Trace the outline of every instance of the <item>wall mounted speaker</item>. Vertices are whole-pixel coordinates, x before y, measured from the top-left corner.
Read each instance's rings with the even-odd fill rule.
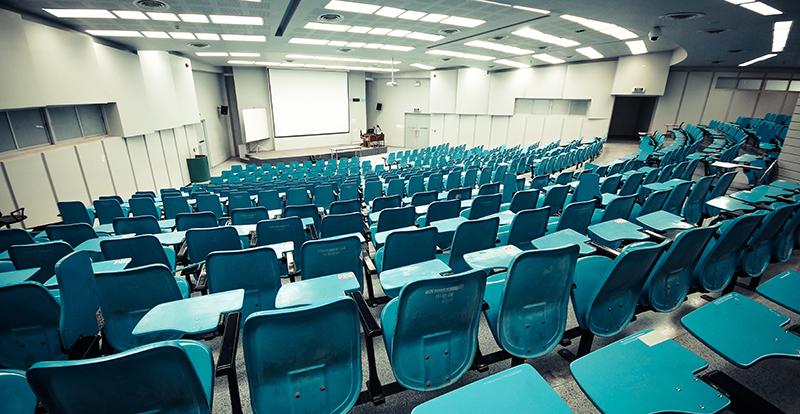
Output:
[[[229,108],[230,107],[222,105],[224,106],[220,106],[219,111],[221,116],[222,115],[228,115],[229,111]]]
[[[381,111],[382,109],[382,103],[377,103],[376,108],[377,111]]]

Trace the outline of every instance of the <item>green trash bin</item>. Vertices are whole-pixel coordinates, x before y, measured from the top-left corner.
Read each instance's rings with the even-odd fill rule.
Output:
[[[197,183],[210,181],[210,171],[208,162],[208,158],[204,155],[198,155],[194,158],[190,158],[186,160],[191,182],[193,183]]]

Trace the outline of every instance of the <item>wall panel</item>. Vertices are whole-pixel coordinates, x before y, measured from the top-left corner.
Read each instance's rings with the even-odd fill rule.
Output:
[[[110,138],[102,141],[105,155],[107,159],[110,173],[116,193],[124,198],[130,197],[137,189],[137,178],[134,174],[131,159],[126,141],[136,140],[138,138],[130,138],[126,140],[119,138]],[[148,187],[142,187],[143,192],[146,188],[153,190],[152,175],[149,175],[150,179]],[[143,184],[147,184],[145,178],[149,176],[141,170]],[[145,163],[147,162],[145,153]],[[149,172],[149,164],[147,170]]]
[[[458,71],[454,70],[445,70],[441,71],[432,71],[430,83],[430,113],[454,113],[456,110],[457,84]]]
[[[728,113],[727,120],[733,122],[740,116],[752,117],[759,93],[756,91],[752,91],[736,90],[733,95],[730,108]]]
[[[699,123],[708,99],[709,89],[712,84],[713,76],[713,72],[690,72],[687,80],[686,85],[678,114],[678,119],[682,122]]]
[[[466,145],[466,148],[470,148],[476,145],[474,144],[475,136],[475,130],[476,116],[470,115],[459,115],[458,140],[458,145]]]
[[[538,137],[525,137],[526,129],[526,123],[528,116],[518,114],[511,117],[507,135],[506,145],[510,147],[516,146],[528,142],[534,142]]]
[[[76,146],[77,153],[84,173],[84,178],[92,200],[99,198],[99,196],[115,194],[115,189],[109,171],[108,163],[101,140],[84,143]],[[127,153],[122,154],[127,161]]]
[[[541,142],[543,139],[544,121],[545,117],[540,115],[531,115],[527,116],[524,134],[521,141],[521,145],[530,145],[537,142]]]
[[[70,201],[77,200],[88,204],[91,200],[87,191],[83,176],[76,152],[74,146],[66,146],[55,150],[49,151],[43,154],[46,165],[55,194],[58,201]]]
[[[506,144],[508,134],[509,124],[511,117],[507,116],[493,116],[491,119],[490,147],[498,147]]]
[[[16,210],[17,206],[14,201],[12,192],[8,182],[4,167],[2,163],[0,163],[0,209],[4,214],[8,214],[12,211]],[[17,228],[22,227],[21,225],[18,224],[11,226]],[[2,15],[0,15],[0,20],[2,20]]]
[[[181,178],[181,182],[185,184],[190,182],[190,181],[186,159],[192,157],[193,155],[189,148],[191,148],[188,142],[188,131],[195,130],[199,124],[194,125],[188,125],[183,127],[175,128],[174,130],[177,149],[177,156],[179,163]]]
[[[161,139],[159,133],[155,133],[145,135],[145,141],[155,184],[157,189],[172,187],[171,185],[168,173]]]
[[[179,157],[177,147],[175,141],[175,131],[170,129],[160,131],[161,142],[165,159],[170,186],[176,188],[183,185],[183,180],[181,175]]]
[[[782,92],[767,92],[765,91],[760,94],[753,117],[763,118],[768,113],[780,113],[783,108],[784,101],[786,97],[786,93]]]
[[[144,136],[129,137],[124,141],[127,145],[128,152],[136,183],[136,189],[140,191],[157,191],[158,189],[153,179],[153,172],[151,168],[148,152]]]
[[[483,145],[485,148],[490,146],[491,123],[492,123],[491,117],[487,115],[476,116],[474,140],[474,145],[478,146]]]
[[[429,142],[431,146],[439,145],[445,142],[444,137],[444,115],[440,114],[432,114],[430,118]]]
[[[41,154],[35,154],[4,160],[3,163],[15,197],[18,205],[25,208],[25,212],[28,217],[25,223],[26,227],[34,227],[59,221],[55,195],[53,193],[49,178]]]
[[[458,70],[456,104],[455,112],[461,114],[484,114],[488,113],[490,81],[490,76],[485,70],[476,68],[464,68]]]
[[[569,116],[564,118],[561,135],[561,139],[565,141],[570,141],[582,137],[581,133],[583,126],[584,118],[582,117]]]
[[[542,136],[542,142],[547,143],[560,140],[564,121],[565,117],[561,116],[547,116],[544,120],[544,126]]]
[[[444,117],[443,138],[443,142],[449,142],[454,146],[458,145],[459,129],[459,116],[454,114],[445,114]]]

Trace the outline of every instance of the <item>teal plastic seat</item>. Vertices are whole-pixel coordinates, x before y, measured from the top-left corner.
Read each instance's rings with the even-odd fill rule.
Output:
[[[773,258],[781,263],[789,261],[792,255],[793,249],[796,247],[798,239],[798,233],[800,230],[800,209],[797,209],[791,217],[786,222],[776,238],[773,251]]]
[[[338,214],[361,213],[361,202],[356,198],[352,199],[349,199],[331,202],[329,213],[331,215]]]
[[[587,234],[589,225],[591,221],[597,201],[594,199],[586,201],[569,203],[564,209],[563,213],[558,217],[551,218],[548,224],[547,232],[551,233],[562,230],[569,229],[573,230],[581,234]]]
[[[148,196],[134,196],[129,199],[130,213],[134,216],[151,216],[157,219],[161,217],[161,209],[155,204],[154,199]]]
[[[98,236],[93,228],[89,224],[83,223],[76,223],[74,224],[50,225],[45,228],[45,232],[51,241],[61,240],[66,242],[72,246],[73,248],[90,239],[97,238]]]
[[[249,192],[245,191],[234,191],[229,194],[228,201],[228,211],[232,212],[236,209],[250,208],[252,205],[252,201]]]
[[[251,405],[254,413],[320,413],[348,413],[357,401],[361,388],[362,371],[361,367],[359,314],[355,301],[347,296],[326,303],[285,309],[258,312],[251,315],[245,320],[242,342],[250,392]],[[291,350],[293,357],[286,358],[286,350]]]
[[[498,238],[503,245],[512,245],[524,250],[532,250],[533,248],[531,241],[536,239],[545,235],[549,216],[549,208],[543,207],[538,209],[524,210],[518,212],[514,217],[506,232],[501,228],[498,234]]]
[[[295,264],[299,266],[302,262],[301,253],[301,248],[306,239],[305,234],[304,227],[300,218],[296,217],[290,217],[279,219],[267,220],[259,222],[256,227],[257,246],[263,246],[285,242],[289,241],[293,242],[293,256]],[[288,274],[285,263],[282,267],[282,274]]]
[[[499,218],[493,217],[476,220],[470,220],[458,225],[453,238],[453,242],[449,251],[442,255],[442,260],[446,259],[448,265],[454,273],[465,272],[472,269],[464,260],[463,256],[468,253],[495,247],[499,223]]]
[[[360,285],[363,287],[363,268],[361,244],[357,236],[351,235],[308,241],[302,245],[302,274],[303,280],[311,279],[317,277],[348,272],[353,272]]]
[[[360,212],[352,212],[354,213],[340,214],[331,214],[324,217],[321,219],[320,238],[325,238],[358,233],[362,233],[364,229],[363,218]]]
[[[592,173],[582,173],[578,179],[578,184],[569,203],[583,202],[593,200],[600,197],[600,192],[599,175]]]
[[[795,204],[781,206],[776,208],[771,212],[764,215],[761,223],[747,243],[748,247],[742,254],[740,265],[745,274],[750,277],[760,277],[764,272],[768,266],[773,255],[774,249],[781,231],[789,218],[793,215],[800,205]]]
[[[436,246],[437,230],[433,227],[426,227],[414,230],[407,230],[390,233],[387,237],[385,245],[376,251],[375,256],[375,262],[377,270],[379,274],[383,271],[426,261],[436,259]],[[394,297],[399,292],[395,292]]]
[[[305,205],[287,205],[284,211],[284,217],[289,217],[310,218],[313,220],[314,227],[319,230],[321,218],[320,217],[319,211],[315,205],[311,204],[307,204]]]
[[[60,306],[44,286],[34,282],[23,282],[21,283],[0,287],[0,311],[4,317],[0,319],[0,366],[8,368],[25,370],[35,362],[42,361],[66,359],[62,348],[59,334],[60,314]]]
[[[35,243],[34,239],[30,233],[23,229],[13,228],[9,229],[0,229],[0,252],[4,252],[11,246],[16,245],[33,244]]]
[[[670,192],[661,209],[662,210],[675,215],[680,215],[683,209],[683,206],[693,182],[683,182],[674,187]]]
[[[124,212],[119,201],[112,199],[101,199],[93,201],[93,207],[94,207],[96,216],[100,224],[111,224],[114,218],[127,216],[126,212]]]
[[[377,198],[383,195],[383,189],[381,181],[366,181],[364,185],[363,198],[364,202],[369,204],[370,203]]]
[[[156,412],[188,414],[210,413],[213,393],[214,373],[212,352],[207,346],[197,341],[181,340],[152,343],[109,356],[75,361],[51,362],[39,362],[28,370],[27,377],[32,389],[48,411],[68,414],[91,413],[135,413]]]
[[[378,249],[381,245],[376,240],[375,235],[378,233],[406,227],[414,226],[416,217],[414,206],[406,206],[404,207],[389,208],[382,210],[376,224],[370,228],[372,242]]]
[[[736,292],[731,292],[693,311],[681,319],[681,323],[691,334],[728,361],[741,368],[747,368],[764,359],[771,357],[800,358],[800,336],[783,329],[791,321],[788,317]]]
[[[411,206],[418,206],[429,205],[434,202],[438,200],[438,193],[430,191],[424,191],[422,192],[418,192],[411,196]]]
[[[671,312],[680,306],[686,298],[692,284],[692,274],[695,265],[708,242],[716,232],[716,227],[702,227],[682,231],[672,242],[653,267],[645,284],[640,302],[659,312]]]
[[[286,207],[290,206],[305,205],[309,204],[309,201],[307,189],[304,187],[300,187],[296,188],[291,188],[286,191]]]
[[[72,247],[67,243],[63,241],[54,241],[50,242],[22,245],[13,245],[8,248],[8,252],[15,269],[40,268],[32,277],[27,280],[41,283],[45,282],[55,274],[55,264],[61,259],[73,251]]]
[[[176,230],[181,231],[186,231],[192,229],[209,228],[213,228],[219,225],[217,218],[213,213],[207,212],[199,212],[197,213],[179,213],[175,218]]]
[[[220,197],[216,194],[198,194],[195,196],[196,202],[196,207],[198,212],[209,212],[214,214],[215,218],[219,219],[224,216],[223,205],[220,201]]]
[[[720,176],[714,184],[710,192],[708,192],[705,201],[706,201],[725,195],[732,182],[736,175],[736,171],[731,171]],[[712,207],[704,203],[703,203],[705,210],[705,217],[712,217],[718,215],[720,211],[718,208]]]
[[[105,240],[101,240],[100,246],[104,260],[115,260],[119,259],[130,258],[131,262],[125,267],[130,268],[154,264],[161,264],[167,266],[171,271],[175,271],[176,258],[175,251],[171,248],[162,246],[157,238],[151,235],[142,235],[128,238],[110,238]]]
[[[162,193],[162,198],[164,213],[166,219],[176,219],[176,216],[181,213],[192,213],[192,208],[188,202],[188,198],[179,195],[177,196],[167,196],[165,197]]]
[[[12,414],[21,413],[32,413],[36,410],[37,400],[29,386],[24,371],[4,369],[0,369],[0,411],[6,413]]]
[[[649,194],[641,205],[635,203],[630,215],[630,219],[633,220],[641,216],[661,210],[661,209],[670,193],[670,190],[663,190],[661,191],[656,191]]]
[[[793,270],[780,273],[757,287],[757,292],[766,298],[796,313],[800,313],[800,298],[796,293],[800,287],[800,272]]]
[[[263,190],[258,192],[258,206],[264,207],[270,210],[283,210],[283,203],[279,196],[279,192],[275,190]]]
[[[103,337],[110,347],[118,351],[127,350],[145,344],[163,340],[176,339],[181,338],[181,333],[167,332],[154,333],[140,336],[131,335],[132,330],[145,314],[158,304],[182,299],[182,295],[173,274],[166,266],[156,264],[112,272],[96,273],[95,280],[98,296],[105,323],[103,330]]]
[[[499,212],[502,199],[501,194],[493,194],[489,195],[484,195],[478,196],[474,199],[470,208],[466,209],[460,213],[461,216],[471,220],[479,219],[495,213]]]
[[[256,224],[263,220],[268,220],[269,218],[268,210],[264,207],[256,207],[242,208],[231,210],[231,223],[234,225],[241,225]]]
[[[84,223],[92,225],[95,220],[94,212],[90,210],[80,201],[62,201],[57,203],[57,207],[63,223],[65,224]]]
[[[359,187],[358,183],[345,183],[340,186],[339,201],[347,201],[358,200],[360,196],[359,193]]]
[[[483,195],[500,194],[500,182],[492,182],[490,183],[486,183],[479,186],[478,195]]]
[[[398,195],[403,197],[405,192],[405,182],[401,179],[398,178],[389,180],[387,185],[386,192],[386,196],[394,196]]]
[[[730,283],[737,268],[741,254],[751,236],[763,218],[759,215],[750,214],[723,222],[718,228],[717,235],[708,242],[693,270],[693,284],[699,285],[703,289],[710,292],[720,292]]]
[[[639,189],[641,185],[645,175],[645,173],[641,172],[637,172],[632,174],[626,179],[619,190],[617,194],[621,196],[634,195],[638,194]]]
[[[204,262],[209,253],[217,251],[242,250],[242,245],[236,229],[230,226],[223,226],[221,227],[202,229],[191,229],[186,232],[187,255],[189,262],[194,264]]]
[[[389,302],[382,310],[381,321],[385,346],[394,375],[399,384],[409,389],[420,391],[431,391],[443,388],[458,381],[469,368],[476,354],[479,318],[486,284],[485,275],[479,270],[449,276],[426,279],[411,282],[403,287],[398,297]]]
[[[636,195],[629,195],[616,197],[603,209],[595,209],[592,215],[591,224],[596,224],[617,219],[623,219],[627,220],[630,216],[636,201]]]
[[[506,413],[550,414],[568,414],[573,413],[569,407],[532,366],[524,364],[500,372],[481,379],[423,403],[414,408],[411,414],[430,414],[453,413],[465,414]]]
[[[162,233],[157,219],[152,216],[133,216],[131,217],[122,217],[114,219],[113,223],[114,233],[118,235],[128,234],[145,235]]]
[[[550,215],[554,215],[559,212],[564,206],[570,187],[567,185],[553,185],[547,192],[543,199],[540,198],[541,202],[537,204],[537,207],[550,207]]]
[[[605,178],[600,187],[600,194],[616,194],[622,177],[621,174],[615,174]]]
[[[510,203],[501,205],[501,210],[509,210],[515,213],[517,213],[523,210],[535,209],[539,198],[539,190],[523,190],[515,193]]]
[[[712,176],[706,176],[698,179],[693,185],[687,197],[683,208],[682,215],[688,223],[697,224],[704,218],[703,211],[707,194],[714,177]]]
[[[273,250],[267,247],[256,247],[249,249],[234,251],[220,251],[209,254],[206,261],[206,270],[209,293],[216,293],[239,289],[245,289],[244,303],[241,310],[242,318],[246,319],[248,315],[261,311],[275,309],[275,298],[281,286],[280,278],[281,274],[277,256]]]
[[[670,412],[700,414],[720,412],[731,403],[729,399],[707,383],[699,380],[694,374],[706,368],[709,364],[674,340],[665,338],[658,331],[644,330],[610,344],[570,363],[570,371],[580,387],[598,409],[605,413],[661,413]]]
[[[575,267],[579,252],[578,245],[569,245],[561,248],[532,250],[521,253],[513,260],[507,273],[491,276],[487,282],[484,298],[489,307],[484,312],[489,326],[496,341],[502,348],[515,357],[527,359],[540,357],[551,352],[562,339],[566,326],[569,301]]]
[[[88,253],[84,251],[71,253],[63,258],[56,264],[55,273],[58,283],[61,310],[59,324],[59,332],[63,349],[69,350],[75,346],[79,341],[96,339],[100,331],[97,317],[100,307],[91,259]]]
[[[603,337],[610,337],[618,334],[629,324],[635,311],[650,269],[667,242],[660,244],[645,242],[629,246],[623,250],[617,258],[613,260],[603,256],[590,256],[579,259],[576,266],[574,280],[576,286],[572,292],[572,302],[578,324],[583,331]],[[582,338],[580,347],[588,353],[591,344],[584,344]]]

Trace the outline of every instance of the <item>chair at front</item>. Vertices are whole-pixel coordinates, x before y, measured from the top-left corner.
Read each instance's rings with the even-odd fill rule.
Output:
[[[67,359],[62,349],[59,333],[60,306],[46,288],[39,283],[27,282],[23,283],[0,287],[0,311],[4,317],[0,319],[0,366],[15,369],[28,369],[34,362]]]
[[[249,315],[256,312],[275,308],[275,298],[281,285],[280,278],[281,274],[277,257],[272,249],[268,247],[257,247],[249,249],[232,251],[220,251],[210,253],[206,260],[206,270],[209,294],[239,289],[245,289],[244,303],[241,312],[244,319]]]

